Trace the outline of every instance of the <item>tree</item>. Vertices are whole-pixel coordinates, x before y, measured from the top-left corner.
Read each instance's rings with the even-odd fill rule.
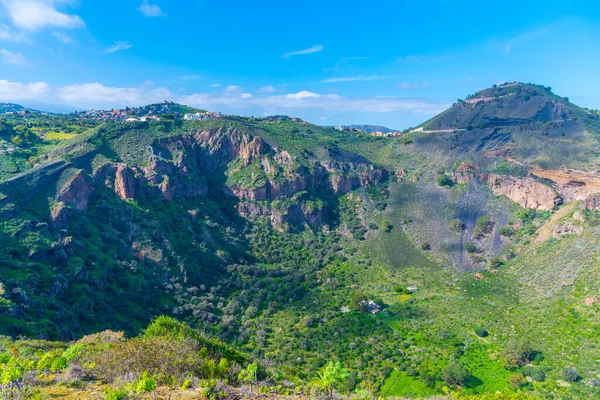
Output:
[[[465,226],[463,222],[459,219],[457,218],[455,219],[454,219],[450,222],[449,227],[450,230],[456,233],[460,233],[464,230]]]
[[[500,234],[503,236],[510,237],[514,235],[514,233],[515,233],[513,228],[509,226],[502,226],[499,230]]]
[[[528,382],[522,373],[517,373],[515,374],[510,374],[509,379],[510,383],[513,388],[518,389],[525,385]]]
[[[504,263],[499,257],[495,256],[491,258],[489,266],[491,267],[489,268],[496,269],[501,267],[505,264]]]
[[[465,381],[469,374],[467,370],[463,365],[457,363],[453,363],[444,368],[443,373],[443,378],[446,383],[450,385],[462,385]]]
[[[385,233],[389,233],[393,228],[393,226],[388,222],[390,221],[384,220],[382,223],[381,227]]]
[[[451,186],[453,185],[453,181],[452,180],[448,175],[444,174],[438,176],[438,185],[441,186]]]
[[[362,291],[358,290],[353,295],[351,303],[352,308],[357,311],[363,312],[367,310],[368,303],[367,305],[368,298],[367,297]]]
[[[478,252],[478,249],[476,245],[472,242],[467,242],[465,246],[465,250],[466,249],[468,253],[474,253]]]
[[[476,326],[474,330],[475,334],[480,337],[486,337],[488,336],[488,332],[482,327],[480,326]]]
[[[11,141],[15,146],[19,146],[19,147],[23,145],[24,144],[24,140],[19,136],[17,135],[12,138]]]
[[[332,398],[334,390],[340,388],[350,377],[350,373],[343,367],[339,361],[335,362],[330,362],[318,372],[318,377],[315,381],[316,384],[323,389],[328,398]]]
[[[574,367],[568,367],[563,370],[561,374],[564,380],[568,382],[574,382],[578,381],[581,377],[577,371]]]
[[[491,222],[491,220],[489,216],[483,216],[479,218],[478,219],[476,223],[476,230],[481,233],[487,233],[489,229]]]
[[[412,139],[408,136],[404,136],[402,140],[403,145],[408,145],[412,143]]]
[[[504,361],[506,367],[510,369],[515,368],[520,365],[528,363],[533,357],[535,353],[531,344],[528,339],[520,339],[512,338],[508,343],[502,354]]]

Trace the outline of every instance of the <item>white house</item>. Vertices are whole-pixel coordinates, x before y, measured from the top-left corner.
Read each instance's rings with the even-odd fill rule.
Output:
[[[193,120],[197,121],[205,119],[207,117],[206,114],[202,113],[197,113],[193,114],[185,114],[184,116],[184,120]]]

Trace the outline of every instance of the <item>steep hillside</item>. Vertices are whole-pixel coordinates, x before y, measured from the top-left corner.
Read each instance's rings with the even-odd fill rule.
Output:
[[[475,156],[487,151],[506,149],[514,159],[527,164],[533,164],[546,169],[568,168],[593,169],[598,162],[598,132],[600,132],[600,122],[598,113],[583,109],[552,93],[550,88],[529,84],[513,83],[487,89],[456,103],[453,107],[423,124],[424,136],[419,138],[418,143],[424,148],[446,151],[450,154],[466,153]],[[434,137],[426,134],[437,133]]]

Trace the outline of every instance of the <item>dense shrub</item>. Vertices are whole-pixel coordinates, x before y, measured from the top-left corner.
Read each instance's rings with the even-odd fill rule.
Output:
[[[451,221],[449,225],[449,229],[453,232],[457,233],[461,233],[464,230],[465,226],[461,219],[456,218]]]
[[[217,339],[209,338],[205,336],[200,332],[183,323],[178,321],[173,318],[165,316],[160,316],[150,324],[144,332],[144,336],[148,338],[163,337],[181,341],[187,339],[196,343],[198,346],[206,349],[209,355],[215,358],[223,357],[235,362],[242,363],[246,361],[247,357],[237,350],[229,346]]]
[[[390,231],[394,228],[393,227],[389,222],[390,221],[384,220],[381,226],[382,230],[387,233],[392,232]]]
[[[452,180],[448,175],[444,174],[440,175],[439,174],[437,181],[439,186],[451,186],[453,185],[453,181]]]
[[[128,376],[140,377],[145,372],[158,377],[161,383],[169,383],[174,380],[183,380],[190,375],[199,376],[209,375],[206,365],[206,360],[202,358],[197,344],[191,340],[176,340],[163,337],[150,338],[143,337],[116,344],[93,359],[94,366],[93,371],[96,376],[106,382],[114,382]]]
[[[574,382],[578,381],[581,377],[575,368],[571,367],[569,367],[562,370],[561,375],[564,380],[568,382]]]
[[[531,361],[536,356],[536,352],[534,351],[532,346],[528,339],[521,339],[511,338],[507,345],[502,354],[506,368],[514,368],[527,363]]]
[[[465,245],[465,249],[466,249],[468,253],[477,253],[479,250],[475,244],[476,243],[471,242],[467,242]]]
[[[480,337],[486,337],[488,336],[488,332],[482,327],[480,326],[476,326],[474,330],[475,334]]]
[[[450,385],[459,385],[463,384],[469,375],[467,369],[462,365],[457,363],[453,363],[444,368],[443,373],[443,378],[446,383]]]
[[[516,374],[510,374],[509,379],[510,383],[513,388],[518,389],[525,385],[528,382],[522,373],[518,373]]]

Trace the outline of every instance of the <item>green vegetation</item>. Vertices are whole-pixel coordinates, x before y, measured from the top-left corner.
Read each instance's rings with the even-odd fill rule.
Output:
[[[567,204],[557,212],[526,210],[492,194],[480,176],[489,173],[525,176],[528,168],[511,161],[490,158],[483,153],[511,145],[511,159],[547,168],[557,164],[582,168],[597,161],[593,151],[595,133],[582,138],[571,123],[544,122],[542,109],[564,110],[570,122],[586,113],[536,85],[491,88],[475,96],[503,97],[477,106],[462,102],[425,125],[450,132],[415,132],[401,138],[382,138],[320,127],[282,116],[261,119],[232,117],[187,123],[175,116],[189,109],[179,105],[148,106],[137,113],[163,112],[161,122],[120,123],[76,120],[74,116],[45,116],[32,112],[0,119],[0,213],[0,244],[5,251],[0,263],[0,334],[0,372],[2,388],[13,397],[104,394],[107,399],[168,397],[193,393],[213,399],[255,395],[336,398],[337,394],[355,398],[444,396],[454,399],[597,398],[595,382],[598,340],[598,212]],[[461,184],[453,185],[449,165]]]
[[[453,185],[453,181],[452,180],[449,176],[445,174],[441,174],[440,176],[439,174],[437,181],[439,186],[451,186]]]

